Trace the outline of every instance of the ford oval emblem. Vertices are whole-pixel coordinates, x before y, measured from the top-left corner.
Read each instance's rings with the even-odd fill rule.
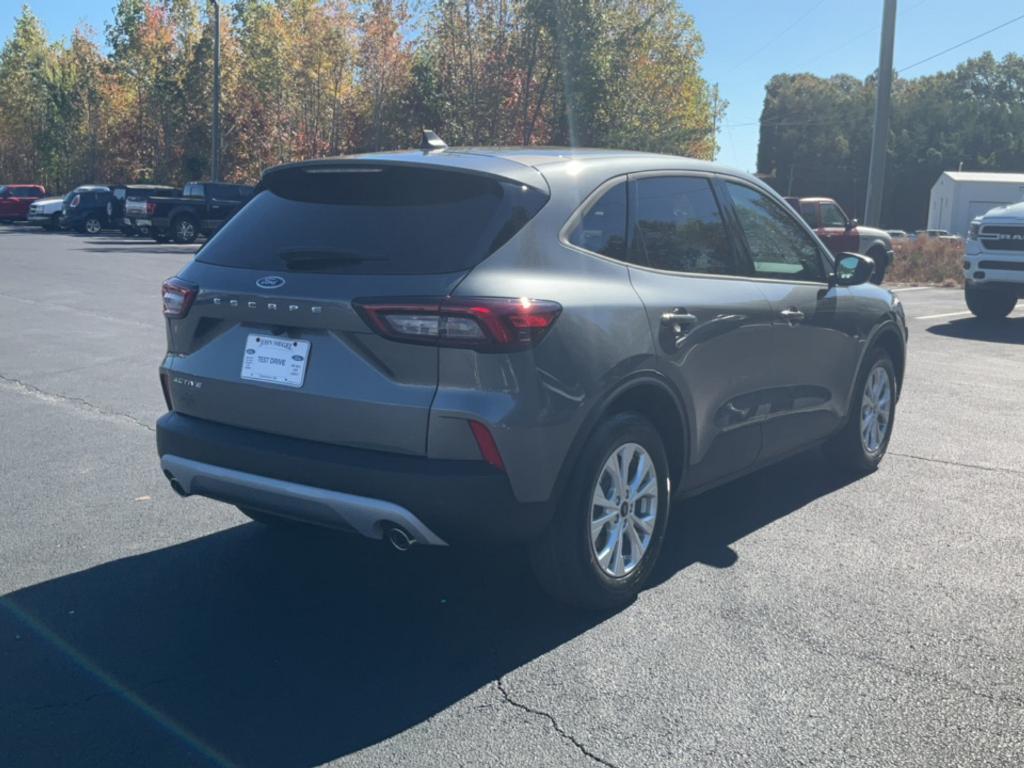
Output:
[[[260,288],[267,289],[274,289],[279,288],[285,284],[285,279],[278,276],[264,276],[256,281],[256,285]]]

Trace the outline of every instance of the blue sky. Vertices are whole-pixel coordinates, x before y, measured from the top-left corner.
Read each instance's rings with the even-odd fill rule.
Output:
[[[719,84],[721,95],[730,104],[719,135],[721,161],[748,171],[755,169],[758,134],[756,123],[762,106],[764,84],[778,72],[809,72],[824,76],[843,72],[864,78],[876,69],[883,0],[683,0],[683,7],[694,16],[705,43],[704,76]],[[958,0],[899,0],[894,64],[898,70],[1023,13],[1022,0],[991,0],[975,3]],[[27,0],[31,8],[42,19],[52,37],[68,36],[79,22],[86,22],[101,34],[115,0]],[[961,61],[988,49],[1000,57],[1008,52],[1024,53],[1024,19],[906,72],[906,78],[951,68]],[[18,0],[0,0],[0,40],[7,38],[20,6]]]

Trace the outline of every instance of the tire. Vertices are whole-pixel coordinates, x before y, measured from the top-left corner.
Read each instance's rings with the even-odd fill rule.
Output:
[[[889,266],[889,259],[884,250],[884,249],[876,247],[869,250],[867,255],[875,261],[875,269],[870,278],[870,282],[876,285],[880,285],[884,282],[885,275]]]
[[[610,416],[590,437],[572,470],[572,474],[552,519],[544,533],[530,547],[531,565],[542,588],[557,600],[575,607],[602,611],[623,607],[634,599],[650,575],[662,545],[670,511],[668,459],[662,439],[650,422],[635,412]],[[627,481],[651,478],[635,490],[654,489],[643,496],[639,505],[621,504],[618,513],[613,506],[621,500],[614,481],[615,458],[633,455],[627,468]],[[647,543],[631,566],[627,559],[627,546],[633,558],[646,532]],[[613,503],[611,507],[603,507],[593,502],[599,488],[602,496]],[[641,469],[636,447],[646,454],[649,473]],[[603,525],[593,526],[602,516],[608,518]],[[623,541],[621,548],[610,546],[613,541]]]
[[[171,236],[174,242],[180,244],[190,244],[194,242],[198,234],[198,225],[193,217],[186,215],[182,215],[175,218],[171,223]]]
[[[975,289],[965,288],[965,301],[971,312],[980,320],[990,322],[1006,318],[1015,307],[1017,302],[1016,296],[1006,291],[995,289]]]
[[[842,472],[857,475],[864,475],[875,471],[885,455],[892,434],[896,411],[897,395],[895,368],[889,355],[883,349],[877,348],[869,353],[859,373],[845,426],[825,444],[825,451],[833,466]],[[884,412],[884,422],[877,433],[871,432],[865,437],[867,409],[874,411],[874,424],[881,420]],[[879,397],[869,397],[868,388],[878,392],[878,387],[885,387]],[[879,385],[876,376],[884,377],[884,385]],[[887,412],[882,409],[887,404]]]
[[[91,215],[87,217],[82,226],[82,231],[87,234],[92,235],[96,235],[100,233],[103,227],[102,220],[97,216]]]

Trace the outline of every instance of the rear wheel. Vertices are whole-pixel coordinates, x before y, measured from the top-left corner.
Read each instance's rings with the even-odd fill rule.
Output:
[[[888,354],[883,349],[875,349],[869,356],[859,375],[850,406],[850,411],[846,425],[824,447],[836,468],[858,474],[866,474],[875,470],[886,453],[893,427],[896,403],[896,379],[894,366]]]
[[[99,234],[102,229],[102,221],[97,215],[89,215],[86,219],[83,225],[83,231],[88,234],[93,235]]]
[[[603,610],[621,607],[635,598],[652,571],[664,537],[669,515],[668,459],[659,433],[645,418],[635,413],[615,414],[597,429],[585,446],[549,527],[531,547],[531,563],[542,587],[556,599],[581,608]]]
[[[965,291],[965,300],[970,311],[979,319],[985,321],[993,321],[1005,318],[1016,307],[1017,297],[1012,293],[998,289],[980,289],[967,287]]]
[[[195,220],[189,216],[178,216],[172,223],[171,231],[174,242],[181,244],[190,244],[194,242],[198,234]]]

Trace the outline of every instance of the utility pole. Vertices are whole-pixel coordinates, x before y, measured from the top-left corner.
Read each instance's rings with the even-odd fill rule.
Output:
[[[211,159],[211,181],[220,181],[220,33],[220,16],[218,0],[210,0],[214,9],[214,48],[213,52],[214,58],[213,98],[212,113],[212,136]]]
[[[896,0],[884,0],[883,21],[877,80],[877,88],[873,135],[867,186],[867,194],[865,206],[865,224],[874,227],[879,225],[883,195],[888,137],[889,133],[895,26],[896,16]]]

